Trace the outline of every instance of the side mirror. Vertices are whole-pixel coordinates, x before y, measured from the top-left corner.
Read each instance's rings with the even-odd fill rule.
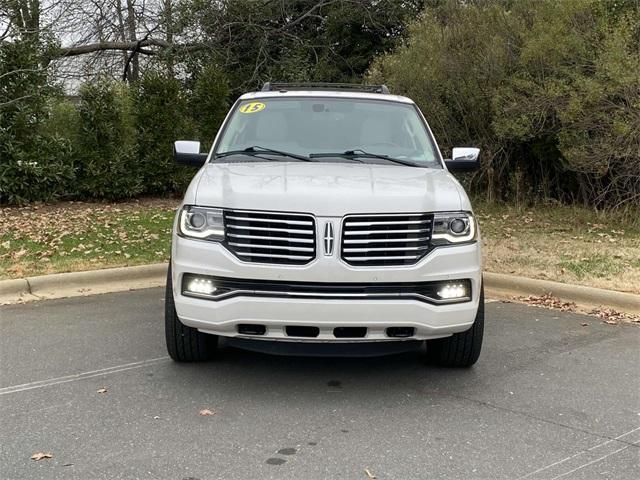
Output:
[[[196,141],[174,141],[174,162],[199,167],[205,164],[208,154],[204,153],[200,153],[200,142]]]
[[[480,166],[479,157],[480,149],[468,147],[457,148],[453,148],[452,155],[452,159],[446,159],[445,162],[448,170],[454,172],[467,172],[477,170]]]

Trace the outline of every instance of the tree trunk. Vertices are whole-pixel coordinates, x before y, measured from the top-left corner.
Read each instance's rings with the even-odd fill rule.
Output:
[[[127,0],[127,24],[129,36],[129,40],[133,42],[137,42],[136,28],[136,24],[134,4],[134,0]],[[137,81],[139,77],[139,70],[138,53],[135,49],[131,54],[131,58],[130,67],[131,65],[130,76],[127,77],[132,81]]]
[[[121,0],[116,0],[117,17],[118,21],[118,26],[119,40],[123,42],[127,41],[125,29],[122,4]],[[122,52],[123,60],[123,69],[127,68],[128,71],[124,73],[129,79],[131,75],[130,68],[127,67],[128,52],[123,50]]]
[[[173,45],[173,15],[172,0],[164,0],[163,5],[163,21],[165,26],[166,34],[166,40],[169,45]],[[169,52],[166,57],[167,69],[168,74],[170,77],[174,77],[174,65],[173,52]]]
[[[28,37],[34,38],[38,43],[39,39],[40,0],[16,0],[13,5],[9,4],[9,9],[8,9],[11,19],[18,27],[21,36],[26,39]]]

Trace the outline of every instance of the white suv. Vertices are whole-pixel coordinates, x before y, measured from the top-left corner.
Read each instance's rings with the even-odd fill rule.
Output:
[[[452,160],[444,160],[423,115],[411,99],[389,94],[387,87],[320,84],[266,84],[261,91],[242,95],[230,110],[208,153],[200,153],[200,142],[176,141],[175,161],[201,167],[191,182],[176,216],[166,294],[166,338],[169,355],[178,362],[210,359],[221,335],[234,345],[273,351],[275,346],[308,352],[365,354],[414,348],[426,340],[428,358],[439,365],[470,366],[477,361],[482,345],[484,308],[479,231],[466,193],[450,172],[477,168],[479,149],[455,148]]]

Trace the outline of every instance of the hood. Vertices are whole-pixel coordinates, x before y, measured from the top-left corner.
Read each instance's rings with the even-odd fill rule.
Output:
[[[252,163],[207,163],[192,188],[196,188],[195,201],[197,205],[238,209],[303,212],[311,213],[317,216],[342,216],[349,213],[392,213],[441,211],[466,209],[468,201],[454,177],[444,169],[428,169],[391,165],[286,162]]]

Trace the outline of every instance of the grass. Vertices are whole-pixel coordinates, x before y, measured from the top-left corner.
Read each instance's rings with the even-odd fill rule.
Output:
[[[619,273],[623,270],[623,266],[620,262],[616,262],[614,258],[600,254],[594,254],[587,257],[583,257],[579,259],[573,259],[562,253],[562,259],[558,265],[562,272],[570,271],[578,280],[582,280],[591,276],[598,278],[608,278]]]
[[[475,208],[483,239],[483,251],[486,270],[631,292],[640,293],[640,220],[627,214],[601,213],[575,207],[557,206],[541,206],[533,208],[518,208],[505,204],[493,205],[476,203]],[[0,208],[0,278],[12,278],[51,273],[160,262],[169,259],[171,225],[178,200],[149,199],[116,204],[71,202],[48,205]]]
[[[487,205],[482,203],[474,205],[483,237],[485,269],[490,271],[585,285],[622,291],[640,293],[640,219],[627,213],[597,212],[581,208],[555,205],[530,208],[518,208],[508,205]]]
[[[52,273],[152,263],[168,260],[169,256],[172,222],[177,201],[169,200],[145,200],[118,204],[67,202],[61,204],[0,209],[0,244],[0,278],[13,278]]]

